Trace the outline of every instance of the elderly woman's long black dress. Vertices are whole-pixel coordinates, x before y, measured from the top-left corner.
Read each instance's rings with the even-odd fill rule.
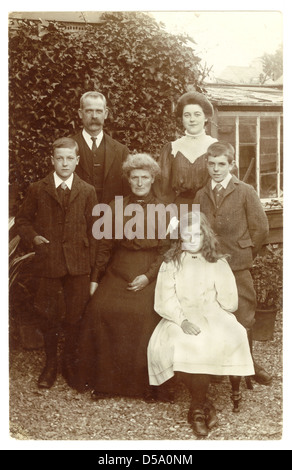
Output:
[[[167,240],[159,240],[157,236],[157,227],[155,227],[155,239],[129,239],[125,237],[121,240],[99,240],[95,277],[99,284],[97,289],[86,310],[80,334],[77,387],[81,391],[88,389],[94,390],[102,394],[132,396],[144,396],[149,388],[149,382],[147,368],[147,346],[152,333],[160,319],[154,310],[154,292],[157,274],[163,259],[163,254],[167,248]],[[158,200],[151,193],[142,201],[136,199],[134,195],[126,197],[123,202],[124,207],[132,203],[138,203],[143,212],[145,235],[147,231],[147,204],[158,204]],[[137,275],[145,274],[150,282],[144,289],[136,292],[127,290],[128,285]],[[131,217],[124,217],[123,222],[124,227]],[[113,220],[116,215],[113,209]]]

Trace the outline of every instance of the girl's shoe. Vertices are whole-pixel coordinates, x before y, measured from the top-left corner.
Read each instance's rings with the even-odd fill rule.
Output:
[[[218,418],[216,414],[216,410],[214,406],[209,402],[206,402],[204,406],[205,417],[207,426],[210,430],[211,429],[218,423]]]
[[[188,415],[188,421],[190,424],[193,430],[194,434],[198,437],[206,437],[208,434],[208,428],[206,422],[204,410],[200,408],[195,409],[191,408],[190,409]]]

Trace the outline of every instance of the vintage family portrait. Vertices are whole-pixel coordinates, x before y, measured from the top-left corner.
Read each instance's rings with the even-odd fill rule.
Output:
[[[155,447],[198,449],[220,442],[272,445],[283,440],[283,214],[284,121],[283,116],[283,12],[276,10],[184,10],[29,11],[8,11],[9,191],[9,276],[8,322],[9,332],[9,438],[15,447],[29,443],[88,443],[91,448],[111,449],[119,441],[121,447],[153,442]]]

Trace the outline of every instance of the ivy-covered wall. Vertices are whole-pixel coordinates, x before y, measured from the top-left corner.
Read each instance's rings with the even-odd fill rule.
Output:
[[[50,145],[55,138],[74,133],[82,126],[77,113],[80,96],[87,90],[98,90],[107,97],[110,113],[104,130],[129,147],[130,151],[146,151],[156,157],[162,145],[175,135],[176,124],[171,104],[191,86],[200,90],[200,60],[188,45],[186,38],[169,34],[149,16],[141,12],[108,12],[104,14],[104,22],[94,27],[88,25],[87,30],[72,34],[64,31],[62,24],[50,23],[46,28],[29,21],[19,22],[19,28],[10,30],[9,47],[9,121],[10,181],[13,191],[11,195],[16,207],[30,183],[43,177],[51,170],[50,155]]]

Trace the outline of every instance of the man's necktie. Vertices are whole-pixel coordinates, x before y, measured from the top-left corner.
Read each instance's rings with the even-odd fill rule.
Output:
[[[92,137],[91,138],[93,142],[92,148],[93,156],[93,165],[95,173],[96,171],[100,172],[102,165],[101,160],[100,162],[101,156],[102,155],[98,155],[98,148],[96,144],[97,137]],[[101,186],[101,182],[97,183],[96,184],[96,180],[94,184],[98,186]]]
[[[92,152],[95,154],[98,148],[97,147],[96,142],[97,138],[95,137],[91,137],[91,138],[93,142],[92,148]]]

